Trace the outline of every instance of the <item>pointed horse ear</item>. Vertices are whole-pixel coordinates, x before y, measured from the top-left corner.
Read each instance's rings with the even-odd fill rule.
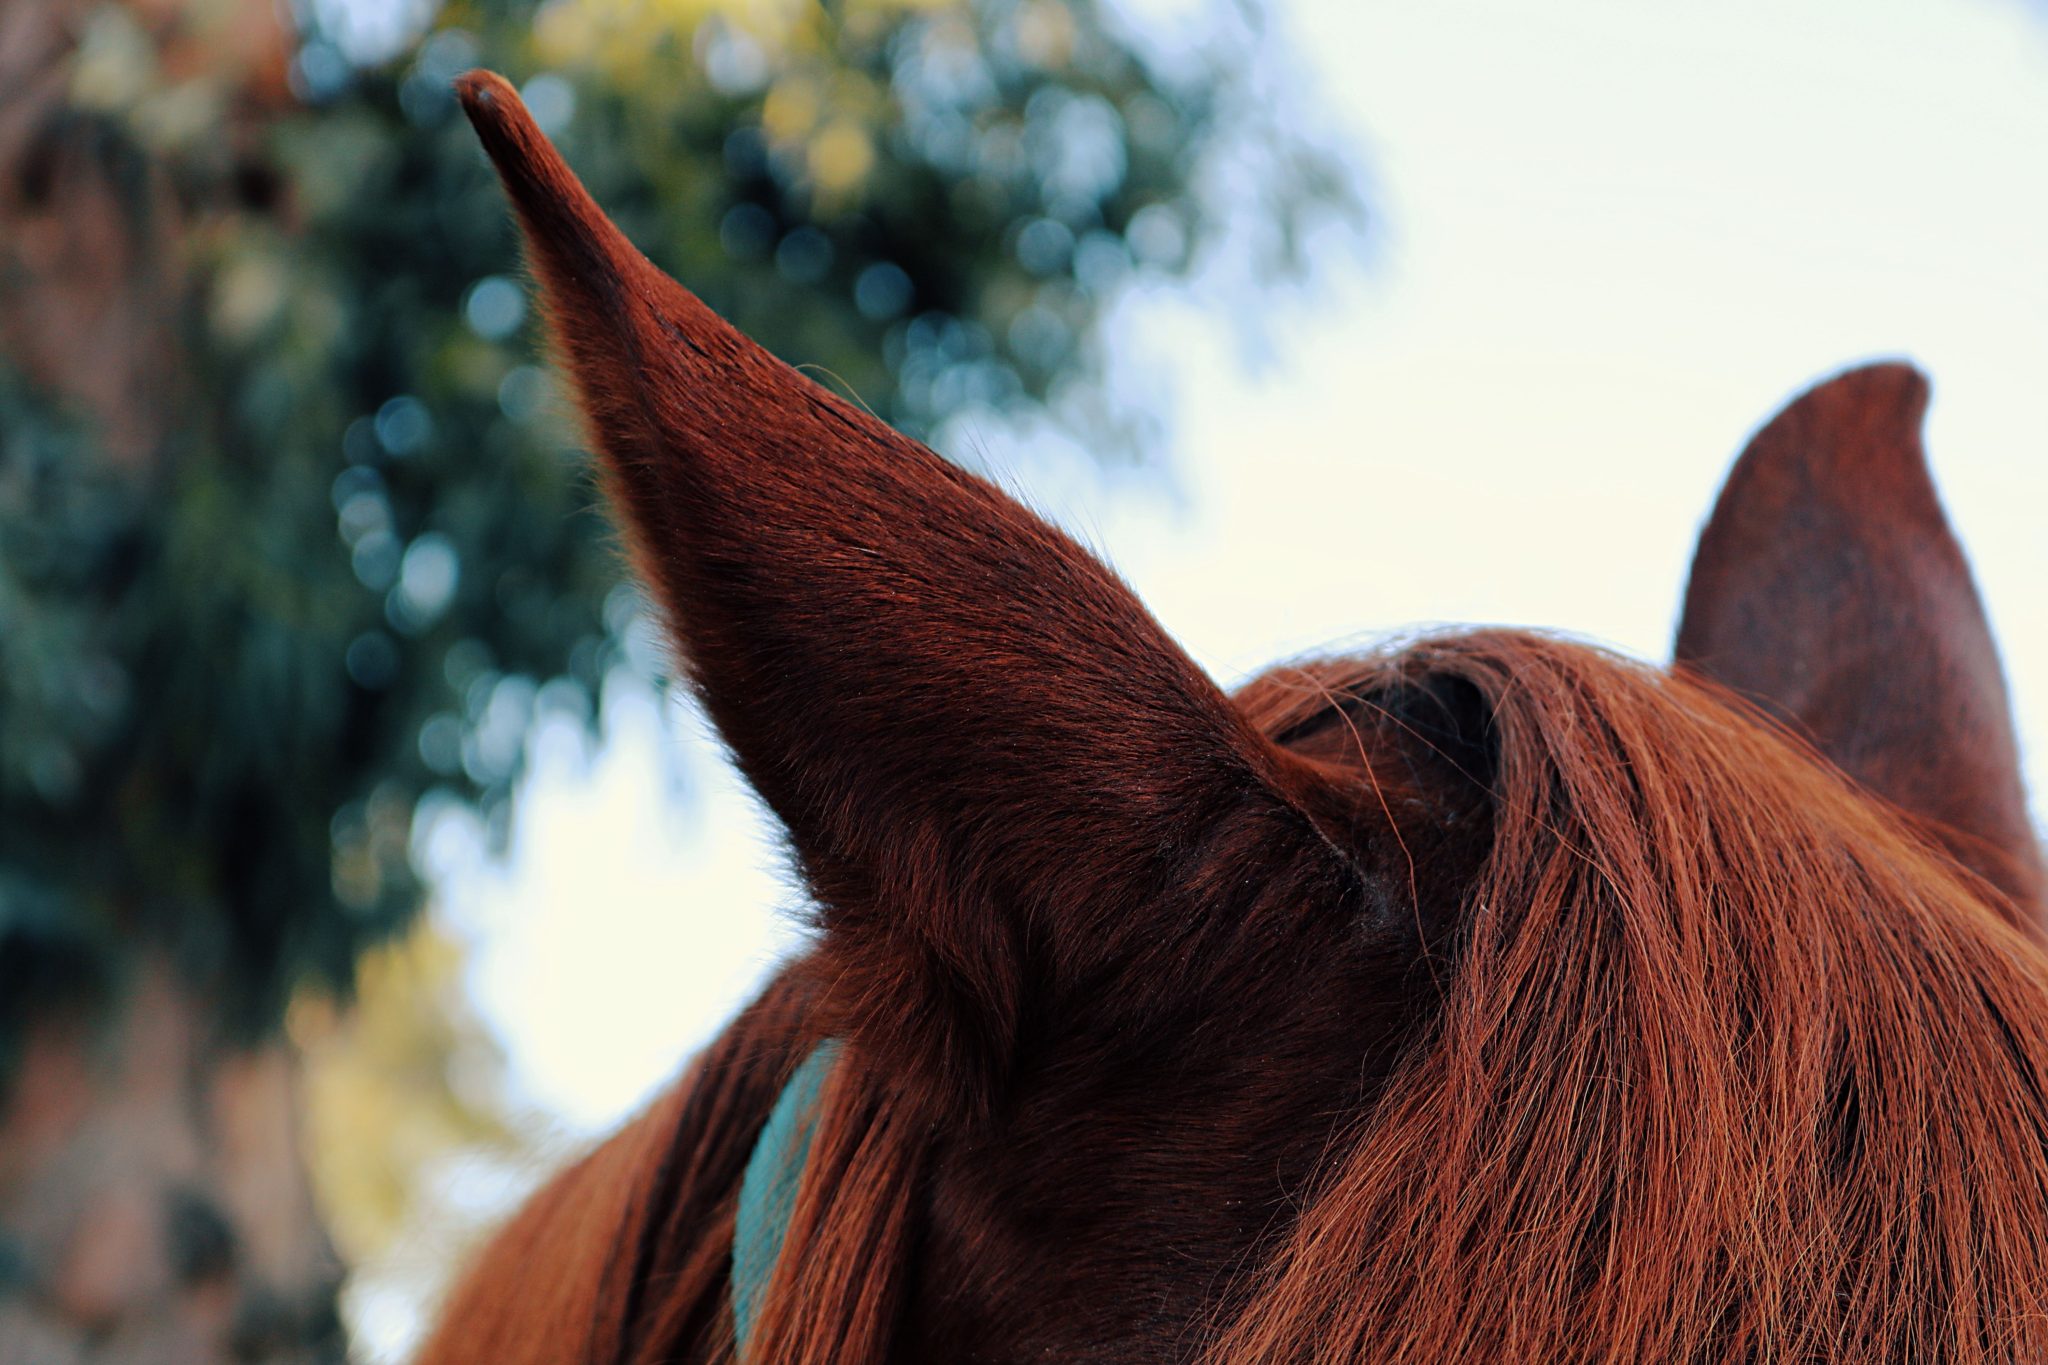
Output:
[[[1907,364],[1878,364],[1846,372],[1803,394],[1755,436],[1735,466],[1698,545],[1677,638],[1675,658],[1792,720],[1834,762],[1874,791],[1928,823],[1959,858],[2025,905],[2039,905],[2042,889],[2041,854],[2026,809],[2008,696],[1988,623],[1961,549],[1945,517],[1927,468],[1920,432],[1929,394],[1926,379]]]
[[[519,215],[559,352],[579,391],[590,436],[643,573],[664,606],[690,676],[743,771],[783,822],[822,912],[829,969],[851,1027],[881,1038],[919,1033],[918,1019],[970,1007],[992,1054],[1016,1019],[1025,963],[1040,1001],[1086,996],[1091,1010],[1134,1009],[1212,957],[1221,983],[1227,955],[1196,951],[1201,936],[1242,930],[1210,902],[1253,893],[1205,865],[1221,839],[1270,857],[1295,907],[1356,900],[1355,860],[1324,833],[1314,770],[1265,739],[1171,640],[1118,578],[1068,538],[996,490],[809,381],[746,339],[638,253],[602,214],[501,78],[472,72],[457,89]]]

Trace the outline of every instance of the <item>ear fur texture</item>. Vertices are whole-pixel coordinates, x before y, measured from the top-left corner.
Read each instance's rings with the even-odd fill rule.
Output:
[[[1803,394],[1754,437],[1732,472],[1698,546],[1676,645],[1676,657],[1795,722],[1839,766],[1934,829],[1959,858],[2027,907],[2041,907],[2042,856],[2027,814],[2007,691],[1988,623],[1960,546],[1947,522],[1929,475],[1920,433],[1929,393],[1925,378],[1908,365],[1892,363],[1850,370]]]
[[[823,986],[852,1027],[904,1033],[938,1010],[975,1015],[992,1050],[1014,1044],[1023,969],[1034,999],[1086,999],[1093,1010],[1143,1009],[1148,981],[1177,980],[1207,960],[1192,939],[1243,932],[1241,905],[1254,891],[1217,877],[1210,851],[1249,838],[1303,869],[1296,899],[1344,900],[1356,872],[1310,816],[1309,769],[1260,737],[1110,571],[1065,536],[993,488],[801,376],[738,333],[636,251],[601,213],[500,77],[472,72],[457,88],[518,213],[556,337],[642,571],[665,607],[688,671],[740,766],[785,824],[824,915],[834,979]]]

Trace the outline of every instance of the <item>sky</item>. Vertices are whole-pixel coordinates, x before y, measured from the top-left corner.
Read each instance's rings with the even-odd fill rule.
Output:
[[[1327,137],[1356,149],[1375,212],[1369,256],[1333,253],[1304,292],[1259,321],[1274,343],[1253,364],[1236,320],[1184,295],[1130,297],[1110,331],[1114,366],[1167,394],[1169,486],[1131,486],[990,432],[976,449],[1001,480],[1108,557],[1198,660],[1227,686],[1280,659],[1433,623],[1484,622],[1559,627],[1657,661],[1667,654],[1692,543],[1729,463],[1749,433],[1801,387],[1857,359],[1912,357],[1936,385],[1928,436],[1937,482],[1975,565],[2005,657],[2035,792],[2048,790],[2048,532],[2048,9],[2002,0],[1645,5],[1636,0],[1436,0],[1423,4],[1274,0],[1279,39],[1297,68],[1287,83]],[[508,859],[493,863],[458,820],[422,838],[442,917],[470,943],[475,1007],[506,1047],[513,1098],[569,1147],[610,1127],[676,1074],[794,944],[795,892],[774,832],[687,703],[621,680],[606,694],[607,742],[593,758],[566,721],[540,733]],[[1169,47],[1190,21],[1186,0],[1120,0],[1137,29]]]

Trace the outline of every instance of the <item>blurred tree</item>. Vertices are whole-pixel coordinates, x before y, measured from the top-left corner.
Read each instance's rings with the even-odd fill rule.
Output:
[[[504,1058],[469,1006],[462,989],[463,946],[424,915],[404,936],[368,950],[359,963],[354,996],[345,1009],[328,996],[302,994],[287,1013],[288,1035],[305,1064],[305,1127],[311,1172],[334,1244],[358,1275],[355,1322],[371,1321],[371,1339],[354,1343],[362,1354],[411,1345],[424,1309],[445,1287],[450,1269],[547,1167],[551,1134],[544,1118],[509,1111],[501,1077]]]
[[[153,1332],[251,1360],[336,1350],[325,1245],[314,1230],[244,1226],[220,1138],[252,1108],[291,1106],[290,1056],[274,1039],[285,1002],[309,983],[345,994],[361,952],[406,924],[421,900],[408,849],[422,802],[469,803],[499,830],[536,714],[560,709],[588,720],[636,612],[534,337],[501,199],[449,96],[450,77],[478,62],[506,70],[631,237],[755,337],[944,448],[959,423],[1052,421],[1114,459],[1144,453],[1146,428],[1104,385],[1094,343],[1108,307],[1130,281],[1184,279],[1223,242],[1271,279],[1297,273],[1302,236],[1319,221],[1358,222],[1341,163],[1287,129],[1236,20],[1171,58],[1149,62],[1094,0],[449,0],[421,33],[390,28],[397,6],[310,0],[294,33],[269,0],[9,0],[0,10],[0,1240],[0,1357],[14,1332],[46,1332],[76,1359],[120,1359]],[[203,1096],[146,1158],[121,1143],[141,1069],[169,1066]],[[279,1114],[253,1156],[290,1165],[291,1114]],[[176,1034],[174,1059],[136,1052]]]

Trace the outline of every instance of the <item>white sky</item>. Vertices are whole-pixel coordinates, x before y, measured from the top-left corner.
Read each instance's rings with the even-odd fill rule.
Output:
[[[987,454],[1030,499],[1104,550],[1202,662],[1229,683],[1273,659],[1368,632],[1443,620],[1560,626],[1664,659],[1693,537],[1740,442],[1796,388],[1859,357],[1909,354],[1936,379],[1930,438],[1939,483],[1975,561],[2005,649],[2038,791],[2048,789],[2048,533],[2048,12],[2008,0],[1931,3],[1718,3],[1282,0],[1283,27],[1320,98],[1364,151],[1379,215],[1372,270],[1335,269],[1277,324],[1279,362],[1250,374],[1224,320],[1160,299],[1136,303],[1118,334],[1131,355],[1171,367],[1178,497],[1109,488],[998,445]],[[475,941],[474,996],[508,1046],[518,1093],[575,1133],[607,1127],[667,1078],[741,1002],[788,937],[775,911],[791,901],[770,830],[689,715],[664,732],[656,699],[626,690],[611,697],[612,742],[588,772],[565,731],[544,735],[507,868],[481,868],[453,835],[438,842],[447,915]],[[1145,0],[1146,22],[1172,24],[1177,0]],[[687,793],[672,788],[670,746],[681,745]]]

